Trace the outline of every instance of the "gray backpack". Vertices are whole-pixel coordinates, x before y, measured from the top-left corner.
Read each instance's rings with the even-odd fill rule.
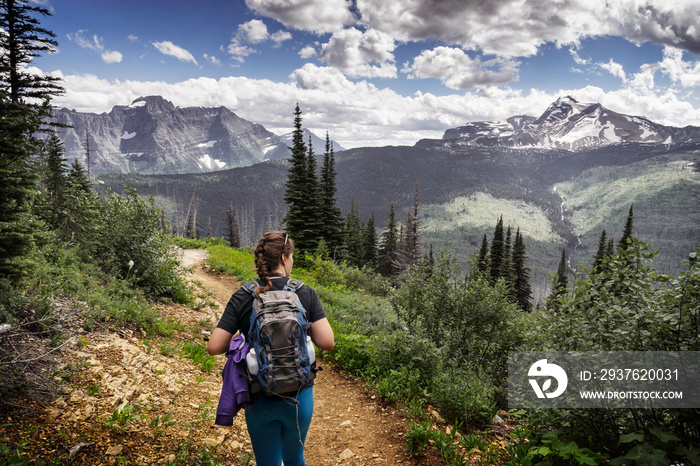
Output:
[[[250,321],[250,327],[247,340],[251,349],[246,358],[252,393],[260,392],[268,396],[293,396],[302,389],[312,385],[316,375],[315,351],[307,332],[311,327],[307,314],[295,291],[304,285],[300,280],[289,279],[283,290],[267,291],[254,298]],[[244,284],[243,289],[254,295],[259,285],[255,281]]]

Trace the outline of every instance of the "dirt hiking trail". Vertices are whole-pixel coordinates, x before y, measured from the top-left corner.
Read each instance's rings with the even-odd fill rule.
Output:
[[[426,464],[426,458],[420,463],[411,460],[406,457],[403,449],[406,426],[396,409],[378,404],[376,396],[367,392],[360,383],[352,377],[340,373],[327,361],[322,360],[318,363],[324,368],[318,375],[314,388],[315,404],[313,418],[307,439],[305,456],[308,465],[335,464],[360,465],[371,464]],[[233,277],[208,271],[203,264],[206,257],[206,250],[185,250],[182,261],[183,265],[195,268],[192,279],[201,283],[205,289],[210,290],[220,305],[219,317],[231,295],[240,285]],[[242,421],[244,414],[240,413],[237,417]]]
[[[43,376],[60,384],[62,394],[54,399],[47,397],[39,402],[20,399],[7,411],[0,413],[0,444],[17,448],[29,464],[113,465],[208,464],[211,457],[226,465],[253,465],[254,461],[243,412],[239,412],[232,427],[220,427],[213,424],[221,387],[221,370],[225,362],[225,356],[217,356],[214,370],[204,370],[200,364],[185,356],[184,348],[204,345],[203,340],[216,325],[230,296],[240,285],[234,277],[211,272],[204,263],[207,253],[203,250],[183,250],[180,255],[181,263],[190,271],[186,277],[197,287],[197,301],[193,307],[169,303],[154,305],[167,325],[173,328],[172,337],[149,337],[139,328],[114,327],[108,319],[87,332],[81,321],[85,303],[67,300],[58,303],[66,316],[76,322],[65,336],[69,341],[57,357],[58,370]],[[435,457],[409,458],[404,453],[405,423],[395,408],[384,404],[353,377],[340,373],[329,361],[321,359],[319,364],[325,369],[318,374],[314,390],[315,409],[306,444],[307,465],[430,465],[443,463]]]

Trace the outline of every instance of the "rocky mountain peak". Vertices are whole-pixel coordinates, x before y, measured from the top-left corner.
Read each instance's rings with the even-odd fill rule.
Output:
[[[163,98],[162,96],[153,95],[151,96],[139,97],[132,102],[129,108],[145,108],[148,113],[170,112],[176,108],[171,102]]]
[[[603,147],[616,144],[629,143],[658,144],[673,144],[686,143],[700,140],[700,127],[677,128],[664,126],[653,122],[643,117],[625,115],[610,110],[597,103],[583,103],[570,96],[562,96],[554,102],[537,118],[526,116],[515,116],[503,121],[472,122],[460,127],[447,130],[442,138],[448,140],[456,139],[458,144],[480,146],[498,146],[518,148],[547,148],[573,150]]]

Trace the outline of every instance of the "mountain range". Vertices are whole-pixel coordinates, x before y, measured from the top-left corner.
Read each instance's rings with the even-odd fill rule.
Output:
[[[379,228],[386,222],[392,203],[400,221],[412,204],[417,187],[424,245],[454,253],[466,267],[472,253],[480,246],[484,233],[490,238],[498,217],[503,215],[504,225],[521,229],[527,248],[537,297],[542,297],[550,283],[549,273],[555,272],[562,248],[566,248],[571,268],[590,262],[603,228],[609,236],[619,238],[630,206],[634,205],[635,235],[660,251],[654,266],[666,273],[678,272],[689,252],[697,251],[700,238],[700,127],[677,128],[660,125],[642,117],[615,113],[597,104],[583,104],[570,97],[563,97],[552,103],[540,117],[515,116],[503,122],[478,122],[446,130],[443,139],[424,139],[411,146],[368,147],[336,152],[338,204],[346,214],[354,201],[364,222],[372,213]],[[154,177],[130,174],[100,176],[98,190],[110,188],[118,192],[124,183],[135,187],[141,195],[153,195],[176,229],[181,229],[191,201],[196,203],[201,234],[223,235],[227,208],[232,207],[238,212],[244,239],[250,242],[265,228],[279,228],[285,212],[284,190],[288,169],[287,160],[273,160],[209,174],[183,174]]]
[[[61,126],[59,136],[64,143],[65,155],[68,160],[76,159],[86,166],[88,151],[90,155],[90,170],[92,174],[116,173],[168,174],[209,172],[238,167],[248,166],[268,160],[288,158],[290,135],[277,136],[260,125],[244,120],[223,106],[215,108],[197,107],[180,108],[159,96],[140,97],[128,106],[116,106],[108,113],[99,114],[78,112],[64,108],[54,110],[54,118]],[[307,131],[305,138],[310,137],[317,149],[325,148],[325,141]],[[336,142],[335,150],[344,150]]]

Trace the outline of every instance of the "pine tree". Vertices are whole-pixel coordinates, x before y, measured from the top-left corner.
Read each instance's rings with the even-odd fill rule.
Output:
[[[363,252],[364,256],[363,261],[363,265],[368,266],[374,271],[377,267],[377,243],[375,223],[374,213],[372,213],[368,220],[366,225],[363,230]]]
[[[501,275],[501,271],[504,255],[504,238],[503,221],[502,216],[499,219],[495,228],[490,251],[490,270],[491,282],[495,283]]]
[[[627,219],[624,227],[623,234],[618,244],[618,248],[626,249],[628,245],[626,241],[632,237],[633,223],[633,205],[631,205],[629,211]]]
[[[241,248],[240,234],[238,222],[238,216],[236,212],[231,205],[227,211],[227,237],[229,244],[232,248]]]
[[[34,225],[31,204],[37,191],[35,175],[31,168],[31,157],[38,145],[35,135],[42,125],[42,118],[51,114],[49,99],[62,91],[55,78],[34,74],[30,65],[32,59],[46,52],[52,52],[57,44],[52,32],[40,27],[37,16],[49,16],[49,11],[43,8],[29,6],[28,2],[20,0],[0,0],[0,276],[16,277],[20,271],[15,258],[23,255],[33,240]]]
[[[550,295],[549,300],[550,305],[561,295],[566,293],[568,288],[568,280],[566,264],[566,251],[563,247],[561,259],[558,265],[557,272],[553,278],[553,289]]]
[[[380,243],[378,254],[378,268],[380,273],[386,276],[394,276],[397,272],[394,267],[398,251],[399,239],[399,233],[396,220],[394,204],[392,203],[390,207],[390,211],[387,223],[382,233]]]
[[[416,183],[413,209],[409,210],[407,214],[407,218],[403,229],[403,233],[400,240],[395,266],[399,274],[404,272],[410,266],[417,264],[422,254],[420,243],[420,231],[418,215],[419,211],[418,192],[418,187]]]
[[[345,225],[343,233],[344,243],[343,241],[344,258],[352,265],[359,268],[363,266],[364,257],[362,227],[359,217],[359,211],[354,199],[352,199],[350,212],[346,215]]]
[[[323,214],[320,184],[316,172],[316,161],[313,149],[309,146],[308,151],[303,139],[301,112],[297,103],[295,111],[293,138],[292,155],[290,159],[291,166],[288,175],[285,194],[285,202],[290,207],[283,220],[288,234],[293,237],[297,248],[302,251],[313,252],[322,236]]]
[[[515,298],[520,308],[527,312],[532,311],[532,292],[529,274],[530,269],[525,266],[527,258],[525,245],[519,227],[516,232],[513,250],[512,261],[514,277],[514,282],[513,287],[515,291]]]
[[[604,228],[599,239],[597,251],[594,256],[594,259],[592,269],[593,273],[601,271],[601,267],[606,256],[607,238],[607,234]]]
[[[49,211],[46,218],[53,227],[57,228],[62,222],[64,214],[64,202],[67,180],[68,167],[64,155],[65,150],[62,142],[56,134],[52,134],[46,145],[46,167],[43,182],[46,193],[47,206]]]
[[[500,278],[503,278],[511,290],[511,297],[514,297],[514,289],[513,287],[514,281],[512,263],[512,234],[510,226],[509,226],[506,231],[504,244],[503,259],[501,266]]]
[[[342,222],[342,211],[337,205],[336,195],[337,193],[336,180],[335,159],[333,147],[328,133],[326,133],[326,144],[321,174],[322,210],[322,236],[331,251],[335,251],[339,245],[341,240]]]
[[[283,220],[286,226],[287,233],[292,236],[297,244],[300,242],[304,243],[305,235],[305,220],[303,217],[303,205],[305,201],[304,194],[307,169],[306,153],[307,149],[304,140],[304,135],[302,127],[302,113],[297,103],[294,115],[294,128],[292,142],[290,164],[288,175],[284,200],[289,207],[289,209]]]
[[[478,254],[477,259],[476,270],[480,273],[486,274],[489,273],[489,253],[487,236],[488,235],[484,234],[481,247]]]
[[[99,216],[99,203],[97,195],[92,190],[92,185],[86,174],[85,170],[78,160],[74,159],[66,177],[65,195],[63,205],[64,211],[59,228],[60,235],[63,240],[72,242],[81,246],[84,253],[90,253],[95,247],[99,247],[98,240],[100,225],[96,220]]]

